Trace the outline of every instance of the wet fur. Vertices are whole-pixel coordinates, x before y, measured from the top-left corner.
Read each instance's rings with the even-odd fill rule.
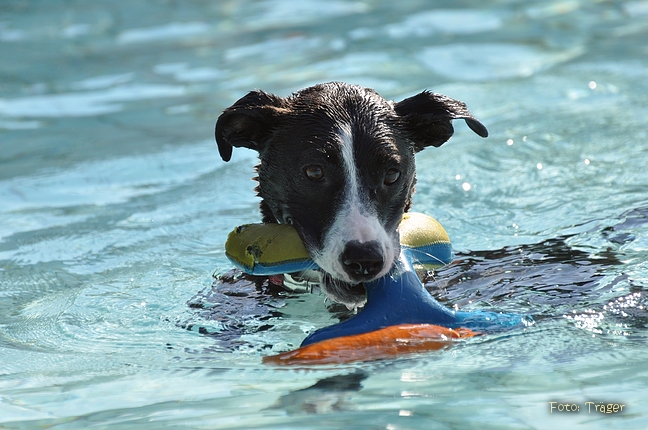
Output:
[[[403,213],[409,210],[416,180],[414,154],[430,146],[439,147],[453,135],[452,119],[464,119],[470,128],[482,137],[487,137],[487,130],[468,110],[464,103],[445,96],[425,91],[399,102],[387,101],[372,89],[334,82],[307,88],[285,98],[261,91],[250,92],[224,111],[216,123],[215,134],[220,154],[224,161],[230,161],[233,147],[246,147],[259,152],[257,193],[261,198],[260,208],[264,223],[293,223],[313,259],[324,271],[322,288],[330,298],[351,308],[364,303],[364,290],[360,285],[384,275],[391,269],[400,251],[398,225]]]

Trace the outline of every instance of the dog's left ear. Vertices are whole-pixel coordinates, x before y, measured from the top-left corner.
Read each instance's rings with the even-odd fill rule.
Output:
[[[430,146],[438,147],[450,139],[454,132],[451,120],[456,119],[464,119],[469,127],[478,135],[485,138],[488,134],[487,128],[472,115],[463,102],[438,94],[425,91],[395,104],[394,107],[397,114],[404,119],[406,128],[409,132],[414,143],[416,153]]]
[[[285,99],[262,91],[252,91],[224,111],[217,120],[215,127],[215,137],[221,157],[225,162],[230,161],[233,147],[244,147],[261,151],[270,136],[278,118],[288,112]]]

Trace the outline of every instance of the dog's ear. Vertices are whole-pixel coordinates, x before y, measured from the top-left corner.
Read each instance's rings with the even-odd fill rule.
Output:
[[[259,151],[263,149],[265,143],[270,136],[277,119],[282,115],[288,112],[285,99],[262,91],[252,91],[224,111],[217,120],[215,127],[215,136],[221,158],[226,162],[230,160],[233,147],[245,147]]]
[[[455,119],[464,119],[469,127],[478,135],[485,138],[488,134],[487,128],[472,115],[463,102],[438,94],[424,91],[394,105],[396,113],[404,119],[408,131],[415,146],[415,152],[420,151],[429,146],[438,147],[450,139],[454,131],[451,121]]]

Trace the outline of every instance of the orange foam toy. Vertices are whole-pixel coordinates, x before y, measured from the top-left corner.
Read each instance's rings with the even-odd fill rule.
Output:
[[[307,365],[340,364],[358,361],[366,361],[382,359],[398,356],[403,354],[438,350],[448,346],[457,339],[472,337],[480,333],[464,328],[453,329],[431,324],[400,324],[361,334],[345,336],[328,339],[301,347],[295,350],[263,358],[263,364],[282,365]]]

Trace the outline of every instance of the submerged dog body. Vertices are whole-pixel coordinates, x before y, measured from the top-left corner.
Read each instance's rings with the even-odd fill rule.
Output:
[[[482,137],[487,137],[488,131],[468,110],[463,102],[425,91],[400,102],[387,101],[371,89],[340,83],[326,83],[307,88],[286,98],[259,91],[251,92],[224,111],[217,121],[215,133],[220,154],[224,161],[230,161],[233,147],[244,147],[258,150],[259,156],[257,192],[262,199],[260,206],[264,222],[294,224],[314,262],[326,273],[322,288],[331,299],[354,308],[364,302],[364,289],[357,286],[385,275],[392,267],[400,252],[398,225],[404,212],[409,209],[416,180],[414,154],[430,146],[439,147],[453,135],[452,119],[464,119],[470,128]]]

